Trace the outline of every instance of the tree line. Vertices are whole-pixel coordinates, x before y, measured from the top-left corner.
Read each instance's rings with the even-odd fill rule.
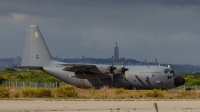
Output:
[[[185,85],[191,86],[196,85],[200,85],[200,72],[195,72],[197,73],[178,73],[178,75],[184,77],[185,81]]]
[[[41,82],[50,83],[61,82],[63,81],[50,75],[42,71],[32,71],[22,70],[18,71],[12,68],[7,68],[5,69],[0,71],[0,79],[1,83],[3,81],[13,81],[24,82],[22,81],[27,82]]]

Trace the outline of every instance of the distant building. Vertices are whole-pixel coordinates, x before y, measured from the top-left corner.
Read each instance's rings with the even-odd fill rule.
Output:
[[[63,59],[58,57],[56,54],[56,57],[53,57],[53,60],[58,61],[63,61]]]
[[[117,59],[118,61],[119,57],[119,50],[117,44],[117,43],[116,41],[116,45],[114,49],[114,59]]]
[[[85,55],[84,56],[83,54],[82,59],[85,59]]]

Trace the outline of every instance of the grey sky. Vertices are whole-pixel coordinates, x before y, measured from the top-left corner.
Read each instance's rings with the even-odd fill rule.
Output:
[[[87,57],[104,58],[110,58],[114,53],[115,42],[118,42],[120,57],[132,58],[143,62],[146,57],[149,61],[153,61],[156,57],[160,63],[196,64],[200,64],[200,36],[200,1],[196,0],[118,0],[42,0],[2,0],[0,3],[0,51],[1,53],[0,58],[15,57],[22,56],[23,49],[26,33],[26,29],[30,24],[34,24],[38,25],[48,46],[52,56],[57,56],[64,58],[81,58],[83,54]]]

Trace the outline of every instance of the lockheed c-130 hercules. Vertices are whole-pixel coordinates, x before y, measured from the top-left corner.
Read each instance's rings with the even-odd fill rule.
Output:
[[[40,31],[37,25],[30,25],[27,29],[27,33],[25,43],[22,60],[21,66],[15,66],[15,68],[22,69],[37,70],[41,70],[53,76],[62,80],[67,83],[81,88],[83,87],[87,87],[100,88],[104,86],[112,87],[129,89],[133,88],[140,89],[168,89],[177,87],[184,84],[185,82],[184,78],[178,76],[176,72],[172,68],[163,66],[147,66],[149,65],[143,66],[115,66],[112,64],[111,66],[105,65],[90,64],[72,63],[67,63],[55,61],[52,58],[44,40]]]

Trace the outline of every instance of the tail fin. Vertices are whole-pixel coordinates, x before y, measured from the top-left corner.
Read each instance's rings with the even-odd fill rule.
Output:
[[[45,42],[43,38],[37,25],[29,25],[29,27],[27,29],[27,34],[25,42],[23,54],[21,67],[22,66],[44,66],[49,65],[52,59],[52,58],[47,47]]]

